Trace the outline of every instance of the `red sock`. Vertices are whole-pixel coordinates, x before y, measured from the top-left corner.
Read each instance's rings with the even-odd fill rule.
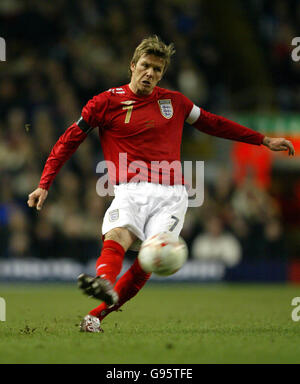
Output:
[[[101,304],[90,312],[91,315],[98,317],[100,321],[110,313],[110,312],[118,310],[124,303],[134,297],[145,284],[152,274],[143,271],[138,262],[138,259],[136,259],[133,264],[127,272],[119,279],[114,288],[119,296],[119,300],[118,304],[111,308],[107,307],[106,303]]]
[[[96,275],[103,277],[109,280],[113,285],[117,277],[121,270],[125,252],[124,248],[117,242],[113,240],[105,240],[103,244],[103,248],[102,249],[101,254],[96,263]]]

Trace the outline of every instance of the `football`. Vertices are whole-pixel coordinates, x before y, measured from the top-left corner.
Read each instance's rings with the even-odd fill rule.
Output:
[[[181,237],[178,238],[170,233],[165,232],[157,234],[146,240],[142,244],[138,256],[140,264],[144,271],[148,272],[152,272],[160,276],[168,276],[177,272],[183,265],[187,259],[188,251],[186,244]]]

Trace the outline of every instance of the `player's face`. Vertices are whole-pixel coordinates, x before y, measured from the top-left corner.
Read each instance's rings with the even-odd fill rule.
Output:
[[[163,75],[163,72],[165,63],[164,59],[151,54],[143,54],[140,58],[136,64],[131,63],[131,69],[132,75],[130,85],[130,87],[134,93],[138,94],[145,95],[151,94],[154,88],[161,79]]]

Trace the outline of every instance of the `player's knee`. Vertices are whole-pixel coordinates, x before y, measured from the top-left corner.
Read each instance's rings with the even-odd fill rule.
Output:
[[[118,243],[127,251],[128,249],[136,239],[136,236],[131,233],[128,229],[124,228],[115,228],[105,234],[104,239],[107,240],[112,240],[117,242]]]
[[[113,240],[117,242],[123,241],[122,240],[124,236],[122,234],[122,228],[115,228],[109,231],[109,232],[105,234],[105,240]]]

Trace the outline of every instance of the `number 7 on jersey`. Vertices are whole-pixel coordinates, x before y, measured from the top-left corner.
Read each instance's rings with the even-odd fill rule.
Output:
[[[133,108],[133,105],[129,106],[127,106],[122,108],[123,110],[127,110],[126,116],[125,119],[125,124],[129,123],[130,121],[131,116]]]

